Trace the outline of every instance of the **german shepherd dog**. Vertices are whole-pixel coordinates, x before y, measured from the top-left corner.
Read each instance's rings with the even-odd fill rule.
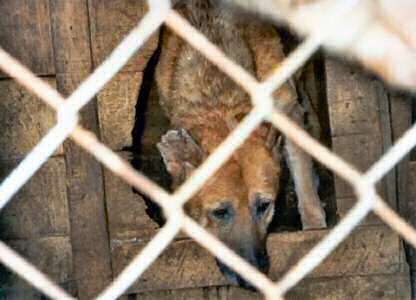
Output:
[[[167,29],[164,33],[160,60],[156,70],[156,79],[162,108],[171,121],[173,128],[164,135],[158,146],[167,169],[172,178],[172,189],[176,188],[188,178],[196,167],[214,150],[236,125],[252,108],[249,96],[227,76],[189,45]],[[237,253],[262,272],[268,273],[269,261],[266,248],[267,228],[273,217],[276,197],[279,189],[280,165],[281,156],[279,150],[280,134],[268,124],[263,123],[191,200],[187,202],[185,209],[188,214]],[[175,9],[230,58],[262,81],[284,58],[279,36],[273,27],[255,20],[244,18],[239,12],[223,8],[216,0],[190,0],[178,2]],[[284,141],[287,163],[294,179],[303,229],[326,227],[325,216],[313,180],[311,159],[290,141]],[[288,82],[275,92],[275,102],[280,107],[285,107],[290,116],[302,125],[303,111],[297,100],[297,95],[292,83]],[[218,262],[221,271],[231,283],[247,287],[251,286],[228,267]]]

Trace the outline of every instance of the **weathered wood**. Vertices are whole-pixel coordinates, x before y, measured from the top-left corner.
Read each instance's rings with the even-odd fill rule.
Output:
[[[18,193],[0,214],[0,230],[2,239],[30,239],[53,235],[69,235],[69,224],[68,205],[66,192],[65,169],[65,163],[63,158],[52,158],[44,165]],[[0,180],[9,174],[13,168],[17,165],[17,162],[0,162]]]
[[[132,145],[132,133],[135,122],[136,106],[139,92],[142,80],[142,73],[138,72],[130,72],[126,73],[120,73],[108,83],[106,87],[97,95],[98,103],[98,110],[100,127],[102,135],[103,142],[113,150],[121,150]]]
[[[36,74],[41,75],[51,75],[55,73],[51,33],[50,28],[49,0],[13,0],[11,1],[0,1],[0,46],[27,66]],[[0,71],[0,78],[6,75]]]
[[[146,205],[142,197],[138,194],[134,192],[132,187],[126,183],[120,178],[108,170],[104,170],[105,182],[105,189],[108,214],[109,230],[112,248],[123,242],[124,239],[130,239],[139,238],[144,239],[149,238],[154,235],[159,226],[146,214]],[[128,159],[128,153],[117,153],[125,159]]]
[[[377,95],[377,82],[364,75],[361,69],[352,66],[345,63],[326,58],[325,64],[327,91],[331,130],[332,136],[340,136],[371,133],[380,133],[379,106]]]
[[[89,27],[84,25],[88,22],[88,15],[86,14],[87,4],[86,0],[73,0],[69,1],[57,0],[51,1],[51,11],[52,33],[54,42],[53,46],[55,55],[55,66],[57,74],[65,74],[70,73],[79,75],[81,79],[90,73],[92,67],[90,45],[90,36]]]
[[[126,34],[132,30],[143,17],[147,11],[146,1],[103,0],[89,0],[91,27],[92,46],[93,56],[93,61],[96,66],[103,62],[104,60],[119,43]],[[131,71],[142,72],[146,66],[148,60],[156,49],[158,41],[157,33],[153,35],[123,69],[125,71]]]
[[[350,197],[348,198],[338,198],[338,202],[337,213],[338,219],[342,219],[344,217],[357,201],[357,197]],[[378,216],[371,212],[370,212],[366,218],[361,222],[361,224],[370,225],[376,225],[382,223]]]
[[[411,299],[409,282],[407,274],[394,274],[388,275],[342,277],[306,280],[298,285],[286,295],[288,300],[307,299],[329,299],[333,300],[350,299],[371,300],[376,299],[386,299],[384,300],[397,299],[406,300]]]
[[[408,178],[408,197],[407,210],[404,215],[412,225],[416,226],[416,162],[412,161],[410,163],[409,161],[408,171],[409,169]]]
[[[414,162],[410,160],[410,155],[406,155],[398,164],[396,168],[397,174],[397,183],[398,203],[399,211],[404,217],[415,225],[414,219],[415,197],[416,193],[413,193],[416,181],[416,177],[413,177],[414,167]],[[415,98],[405,94],[395,92],[390,92],[390,100],[393,140],[396,141],[402,136],[405,131],[409,129],[412,123],[412,105],[414,105]]]
[[[55,125],[55,112],[39,99],[31,95],[29,92],[12,80],[2,80],[0,83],[0,127],[2,130],[0,137],[0,161],[20,160],[29,153],[32,149],[49,130],[49,129]],[[45,78],[48,84],[54,87],[56,86],[55,80]],[[62,154],[62,148],[60,148],[56,154]]]
[[[414,99],[407,95],[396,92],[390,92],[389,99],[390,97],[390,104],[392,128],[392,135],[393,141],[398,140],[406,130],[410,128],[412,121],[412,104],[414,104]],[[413,184],[409,180],[409,155],[406,155],[399,163],[396,168],[397,172],[397,183],[398,209],[406,218],[414,216],[412,213],[412,204],[413,198],[409,197],[408,187],[413,187]]]
[[[390,111],[389,99],[387,90],[380,81],[376,86],[379,103],[380,111],[379,110],[381,120],[380,124],[383,149],[383,153],[387,152],[387,150],[391,147],[393,143],[392,136],[392,123]],[[389,203],[394,204],[394,209],[397,205],[397,191],[396,172],[393,167],[384,177],[383,179],[385,182],[386,189],[386,193],[385,197],[388,199]]]
[[[381,274],[393,274],[402,271],[404,263],[400,250],[400,241],[397,235],[389,229],[383,226],[367,226],[358,229],[326,260],[309,276],[314,278],[323,277],[358,275]],[[130,289],[130,293],[160,289],[172,289],[221,285],[225,285],[226,281],[217,268],[214,258],[209,253],[194,242],[189,240],[181,240],[174,242],[142,276],[140,280]],[[276,234],[270,235],[268,242],[268,247],[271,264],[270,276],[274,279],[278,278],[303,256],[320,240],[327,234],[328,230]],[[115,273],[119,273],[122,269],[140,250],[147,242],[136,239],[113,248],[113,265]]]
[[[73,273],[71,246],[70,238],[57,236],[28,240],[10,241],[6,243],[46,274],[55,282],[61,285],[73,294],[74,290],[72,285]],[[40,293],[35,291],[22,279],[17,275],[7,270],[1,265],[0,294],[6,297],[1,299],[19,299],[17,296],[25,295],[26,299],[33,299],[27,297],[31,296],[35,298],[40,298]]]
[[[384,151],[392,142],[385,138],[391,134],[389,126],[384,126],[382,122],[388,122],[386,112],[385,93],[378,81],[364,74],[361,69],[332,59],[327,59],[325,64],[327,92],[332,139],[332,145],[334,152],[362,171],[366,171],[372,164],[380,158]],[[338,177],[335,177],[335,184],[338,212],[342,216],[353,206],[355,193],[350,185]],[[387,188],[386,180],[394,184],[394,178],[384,178],[378,185],[378,191],[381,195],[392,207],[396,207],[394,188]],[[378,218],[368,218],[365,223],[379,223]]]
[[[71,141],[67,141],[64,145],[67,164],[67,180],[71,230],[71,240],[73,253],[75,277],[78,291],[79,299],[90,299],[105,288],[112,278],[111,262],[106,219],[102,168],[98,162],[78,146]],[[88,10],[86,1],[80,0],[75,1],[51,0],[52,28],[54,39],[54,49],[60,49],[57,53],[56,68],[59,72],[57,79],[58,90],[66,96],[79,85],[90,69],[91,65],[91,52],[88,34],[89,23],[88,18]],[[81,116],[83,126],[99,135],[96,101],[92,100],[89,104],[82,109]]]
[[[412,155],[408,155],[400,161],[396,167],[397,185],[397,197],[399,214],[404,217],[414,226],[416,226],[415,210],[416,206],[416,193],[415,189],[416,185],[416,168],[414,162],[409,162],[409,157]],[[392,126],[392,137],[395,142],[406,130],[410,128],[412,121],[412,105],[414,105],[414,99],[408,95],[395,92],[390,92],[390,103]],[[410,270],[410,275],[412,283],[413,298],[416,294],[416,251],[412,246],[405,243],[405,248]]]
[[[316,279],[308,279],[304,280],[289,291],[285,298],[289,300],[306,300],[325,299],[338,300],[361,299],[365,300],[382,299],[386,300],[395,299],[405,300],[410,298],[410,289],[408,277],[404,274],[394,274],[392,275],[352,276]],[[264,299],[262,294],[231,286],[225,286],[221,287],[216,287],[193,289],[186,289],[150,292],[138,294],[129,298],[148,300],[154,299],[167,300],[199,299],[210,300],[246,300]]]
[[[217,300],[217,288],[209,288],[209,291],[201,288],[197,289],[188,289],[172,290],[158,291],[139,294],[130,297],[138,300],[151,300],[155,299],[164,300],[177,300],[198,299],[202,299],[209,300],[207,299]],[[216,296],[209,298],[207,297],[210,292]]]
[[[382,156],[382,141],[380,135],[364,134],[356,134],[358,135],[333,137],[332,142],[333,151],[361,171],[365,171]],[[336,176],[335,182],[337,202],[341,199],[345,199],[348,197],[353,197],[355,194],[351,185],[340,178]],[[385,185],[382,184],[378,189],[379,192],[384,198],[386,194]]]
[[[403,203],[401,208],[406,208],[406,211],[401,211],[401,215],[406,218],[409,223],[416,228],[416,162],[412,161],[407,167],[401,166],[403,167],[398,170],[402,172],[403,177],[400,179],[407,179],[408,184],[406,194],[399,193],[399,201],[407,200],[407,202]],[[405,245],[407,251],[406,252],[409,265],[410,273],[412,284],[413,296],[416,292],[416,250],[410,245]],[[400,187],[400,181],[399,184]],[[403,190],[400,191],[403,192]]]

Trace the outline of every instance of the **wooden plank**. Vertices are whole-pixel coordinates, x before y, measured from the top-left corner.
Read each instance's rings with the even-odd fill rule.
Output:
[[[311,277],[325,277],[354,275],[387,274],[401,271],[404,263],[401,251],[401,244],[399,236],[389,228],[382,226],[368,226],[355,230],[342,245],[334,251],[327,260],[317,267],[311,275]],[[293,264],[306,254],[311,248],[314,245],[325,236],[328,231],[317,231],[315,232],[306,231],[299,233],[294,233],[284,234],[277,240],[272,240],[267,244],[270,244],[269,253],[271,260],[271,267],[272,278],[278,278],[282,272],[286,272]]]
[[[49,237],[29,240],[10,241],[6,243],[46,274],[55,282],[59,284],[72,294],[74,294],[74,289],[72,284],[73,278],[73,269],[72,262],[71,243],[69,238],[64,236]],[[1,270],[0,294],[3,299],[19,299],[19,296],[26,295],[24,299],[41,298],[40,293],[36,291],[17,275],[7,270],[2,266],[0,266]]]
[[[390,275],[357,276],[311,279],[304,280],[289,291],[285,298],[289,300],[306,300],[329,299],[333,300],[366,299],[370,300],[375,299],[383,299],[387,300],[394,299],[399,299],[401,300],[410,299],[410,289],[408,277],[404,274],[394,274]],[[237,299],[242,300],[257,299],[259,300],[264,298],[262,294],[231,286],[225,286],[221,287],[216,287],[193,289],[186,289],[162,291],[157,291],[131,295],[129,299],[138,299],[149,300],[153,299],[166,300],[200,299],[209,300],[232,300]]]
[[[288,300],[307,299],[354,299],[366,300],[381,299],[389,300],[396,299],[406,300],[411,299],[409,280],[407,274],[394,274],[390,275],[361,276],[305,280],[298,285],[286,295]]]
[[[55,61],[56,73],[61,74],[74,73],[79,74],[81,80],[90,73],[92,67],[90,45],[90,36],[89,27],[85,25],[88,21],[88,15],[86,15],[87,4],[86,0],[73,0],[69,1],[57,0],[51,1],[51,10],[52,34],[54,42]]]
[[[113,150],[119,151],[132,146],[132,132],[135,124],[136,106],[139,92],[142,81],[142,72],[130,72],[128,73],[120,73],[108,83],[106,87],[98,94],[98,107],[99,121],[103,142]]]
[[[35,1],[31,0],[6,0],[0,2],[0,46],[19,60],[36,74],[41,75],[50,75],[55,74],[52,42],[50,28],[49,0],[39,0]],[[5,77],[5,74],[0,71],[0,77]]]
[[[340,276],[380,274],[392,274],[402,271],[404,263],[400,250],[400,241],[397,235],[389,229],[383,226],[365,226],[358,229],[321,265],[309,276],[314,278]],[[218,269],[214,259],[209,253],[194,242],[189,240],[180,240],[174,242],[142,276],[140,280],[130,289],[130,293],[161,289],[172,289],[221,285],[225,285],[226,281]],[[270,276],[274,279],[278,278],[303,256],[320,240],[327,234],[328,230],[275,234],[271,235],[268,240],[268,247],[271,264]],[[113,248],[113,267],[116,274],[134,257],[147,242],[136,239]]]
[[[71,141],[66,141],[64,147],[66,152],[69,208],[70,208],[71,240],[73,252],[75,277],[78,291],[79,299],[91,299],[106,287],[111,280],[112,276],[110,253],[106,219],[102,168],[98,162],[78,146]],[[60,48],[56,62],[58,72],[57,83],[60,92],[67,95],[76,88],[87,74],[91,65],[91,52],[89,40],[87,35],[89,26],[87,5],[86,1],[80,0],[73,1],[55,0],[50,2],[53,19],[52,29],[54,38],[54,49]],[[81,123],[88,129],[99,135],[96,101],[92,100],[81,112]]]
[[[0,136],[0,161],[4,161],[19,160],[26,156],[55,123],[55,112],[39,99],[30,94],[29,92],[12,80],[2,80],[0,83],[0,128],[2,128],[2,132]],[[56,85],[55,80],[46,78],[44,80],[54,88]],[[62,146],[56,154],[63,154]]]
[[[410,158],[411,154],[402,159],[396,167],[397,189],[397,200],[399,213],[409,222],[416,227],[415,210],[415,199],[416,193],[415,189],[416,185],[416,167],[414,162],[410,162]],[[412,121],[412,109],[415,102],[415,99],[407,94],[395,92],[390,92],[389,96],[390,100],[390,105],[392,125],[392,136],[394,141],[401,137],[406,130],[410,128]],[[412,283],[412,294],[416,296],[416,251],[412,246],[405,243],[405,250],[410,269],[410,275]]]
[[[392,121],[390,112],[390,108],[388,92],[387,90],[381,82],[377,85],[377,89],[380,109],[381,129],[382,140],[383,146],[383,153],[387,152],[387,150],[391,147],[393,143],[392,136]],[[397,189],[396,172],[393,167],[383,178],[385,182],[386,189],[386,193],[385,198],[388,199],[389,203],[394,204],[395,209],[397,205]]]
[[[409,223],[414,227],[416,227],[416,162],[412,161],[413,162],[409,162],[408,168],[406,173],[403,172],[406,177],[408,181],[408,188],[405,195],[399,193],[399,201],[407,200],[407,202],[403,204],[402,208],[406,206],[406,211],[401,211],[401,215],[406,218]],[[405,245],[406,249],[407,259],[409,264],[410,272],[412,283],[412,287],[414,294],[416,291],[416,250],[410,245]],[[404,175],[402,178],[405,179]]]
[[[207,300],[209,299],[216,300],[218,299],[215,294],[217,293],[217,288],[210,288],[209,291],[205,290],[201,288],[197,289],[188,289],[172,290],[158,291],[138,294],[130,296],[131,300],[135,299],[140,300],[151,300],[155,299],[162,300],[177,300],[198,299],[203,299]],[[210,294],[214,294],[215,296],[210,298],[206,297]]]
[[[350,197],[348,198],[338,198],[337,216],[339,220],[340,219],[344,218],[348,212],[357,201],[357,197]],[[376,225],[382,223],[382,222],[377,215],[371,212],[370,212],[366,218],[360,223],[363,225]]]
[[[332,137],[332,145],[333,151],[338,155],[361,171],[366,171],[375,162],[381,157],[382,153],[381,145],[382,141],[380,135],[364,134],[358,134],[360,135]],[[338,177],[335,177],[335,183],[337,202],[338,206],[344,206],[339,203],[339,199],[345,199],[348,197],[353,197],[355,194],[350,184]],[[380,184],[378,188],[379,193],[385,198],[386,193],[386,188],[384,184]]]
[[[334,152],[362,171],[366,171],[372,164],[380,158],[383,153],[391,144],[390,136],[391,128],[385,124],[389,121],[387,97],[383,88],[378,81],[369,77],[358,67],[328,58],[325,63],[327,93],[332,139],[332,145]],[[335,185],[338,213],[342,217],[355,204],[355,194],[350,185],[338,177],[335,177]],[[394,208],[396,207],[395,186],[395,179],[394,174],[390,174],[378,184],[378,191],[385,200]],[[365,224],[378,223],[382,222],[377,218],[371,217],[366,219]],[[390,183],[388,187],[386,181]]]
[[[397,141],[407,129],[409,129],[412,123],[412,107],[415,99],[408,95],[396,92],[389,92],[392,127],[392,135],[393,141]],[[412,205],[409,201],[413,199],[408,197],[408,187],[413,185],[409,184],[409,156],[405,156],[397,166],[397,191],[398,195],[399,211],[405,214]],[[405,217],[412,216],[412,214],[410,214]]]
[[[125,35],[132,30],[143,17],[147,10],[145,1],[104,0],[88,0],[90,11],[92,48],[94,65],[97,66],[103,61],[120,42]],[[158,43],[158,35],[156,32],[122,70],[129,71],[142,72],[146,66],[148,60],[151,56],[156,48]]]
[[[66,173],[64,158],[52,158],[39,170],[6,207],[5,209],[0,212],[0,228],[2,239],[30,239],[54,235],[69,235],[70,230],[69,225],[68,202],[66,191],[66,183],[65,179]],[[17,162],[0,162],[0,180],[10,173],[12,169],[16,166]]]
[[[159,226],[146,214],[146,209],[147,207],[142,197],[138,194],[134,192],[132,187],[110,171],[105,169],[104,173],[105,179],[105,189],[108,214],[109,230],[111,240],[111,244],[117,245],[123,242],[124,239],[133,239],[137,237],[141,239],[149,238],[154,235]],[[125,159],[128,159],[128,153],[117,153]]]
[[[332,136],[340,136],[370,133],[375,133],[380,134],[379,104],[377,90],[377,82],[364,75],[361,69],[352,66],[348,64],[330,59],[326,59],[325,65],[328,103]]]

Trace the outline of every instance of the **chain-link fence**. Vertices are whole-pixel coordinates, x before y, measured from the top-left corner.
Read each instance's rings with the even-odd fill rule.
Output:
[[[156,235],[106,289],[96,299],[114,299],[124,293],[135,280],[152,264],[181,229],[263,293],[267,299],[279,299],[324,260],[334,249],[366,216],[370,211],[374,211],[381,219],[399,233],[412,245],[416,247],[416,231],[394,212],[376,193],[375,184],[400,160],[405,156],[416,143],[416,125],[407,131],[389,151],[365,173],[361,173],[311,137],[287,117],[273,107],[272,93],[292,75],[331,35],[346,14],[352,11],[360,1],[356,0],[331,1],[331,11],[326,11],[320,22],[322,29],[307,36],[303,43],[263,82],[259,82],[242,68],[231,61],[215,46],[171,8],[169,0],[148,0],[149,12],[104,62],[66,99],[0,48],[0,67],[21,84],[55,109],[57,113],[57,123],[40,142],[0,185],[0,209],[4,207],[18,191],[54,152],[66,138],[70,137],[109,169],[156,202],[162,207],[167,219],[166,223]],[[163,23],[197,49],[248,92],[251,97],[253,109],[221,144],[174,194],[170,194],[137,171],[103,144],[90,132],[78,125],[78,112],[122,67],[151,34],[157,30]],[[356,204],[325,238],[321,241],[277,282],[272,281],[228,248],[184,213],[183,206],[223,164],[262,121],[269,121],[287,137],[316,159],[354,187],[358,200]],[[74,299],[5,244],[0,242],[0,261],[48,296],[55,299]]]

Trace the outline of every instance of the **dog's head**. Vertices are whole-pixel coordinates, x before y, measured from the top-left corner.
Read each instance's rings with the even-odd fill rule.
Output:
[[[269,268],[269,263],[266,246],[267,229],[274,213],[275,199],[277,194],[280,170],[279,158],[276,149],[267,146],[265,136],[254,134],[238,149],[230,160],[224,164],[196,195],[185,206],[187,213],[226,244],[237,253],[262,272],[267,273]],[[172,175],[173,189],[186,180],[204,159],[207,153],[191,137],[185,130],[172,130],[163,136],[158,146],[168,171]],[[223,273],[232,283],[247,287],[251,287],[240,276],[218,261],[220,269]]]

